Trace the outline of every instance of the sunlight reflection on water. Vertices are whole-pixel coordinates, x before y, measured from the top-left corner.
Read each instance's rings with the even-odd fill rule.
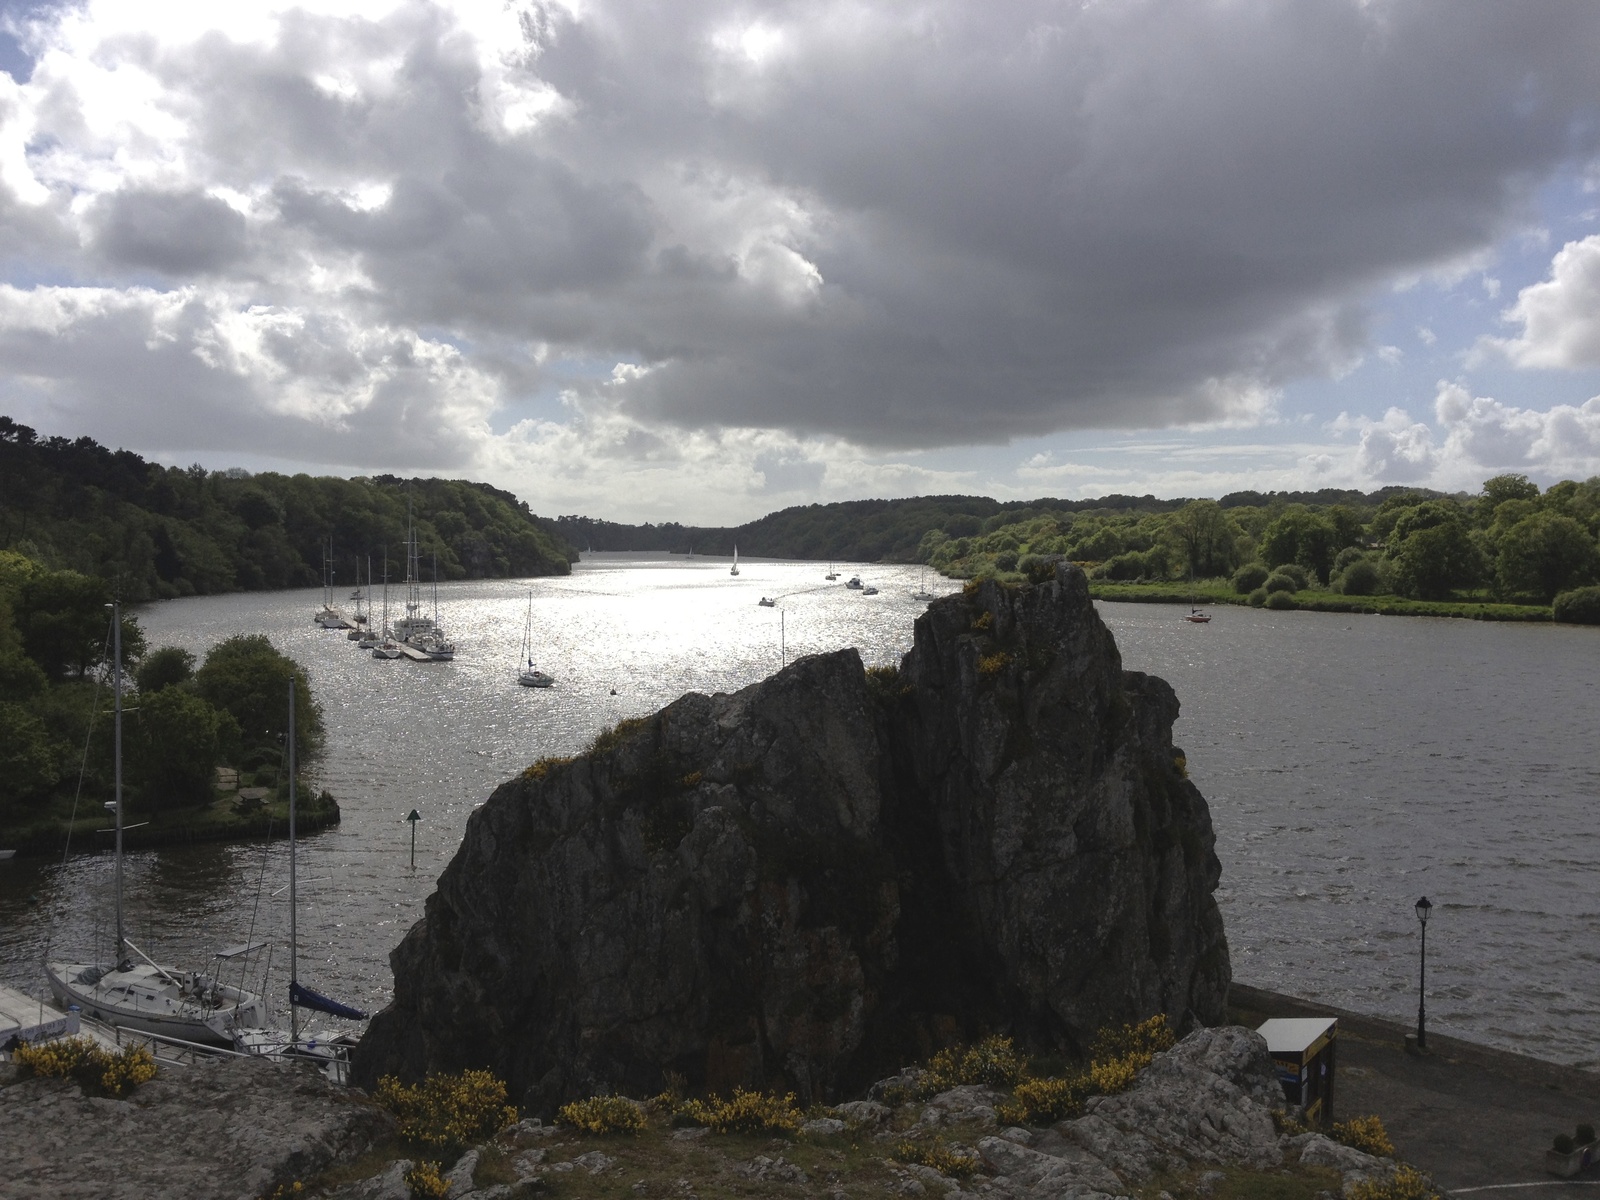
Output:
[[[1600,904],[1593,887],[1600,856],[1585,821],[1600,785],[1592,748],[1595,630],[1220,608],[1209,626],[1185,624],[1172,606],[1101,605],[1129,667],[1165,676],[1184,706],[1174,735],[1213,811],[1224,875],[1220,894],[1238,979],[1405,1021],[1416,1013],[1416,898],[1426,892],[1437,905],[1429,936],[1430,1027],[1561,1061],[1593,1062],[1600,1010],[1593,988]],[[197,598],[153,605],[139,613],[151,642],[203,650],[232,633],[262,632],[308,667],[327,716],[330,746],[318,780],[341,800],[343,825],[307,839],[302,868],[302,979],[350,1002],[379,1008],[390,995],[387,953],[415,920],[476,804],[531,760],[581,750],[603,726],[657,709],[687,691],[735,691],[778,667],[781,623],[788,657],[857,645],[868,665],[892,663],[910,646],[917,568],[840,563],[841,582],[826,584],[823,564],[743,560],[736,580],[721,559],[596,554],[566,578],[441,584],[439,610],[460,657],[448,665],[376,661],[310,622],[318,591]],[[286,859],[283,844],[176,848],[130,856],[130,923],[167,961],[192,962],[225,942],[284,934]],[[81,856],[66,865],[19,861],[0,867],[0,980],[37,992],[45,938],[80,952],[108,941],[109,857]],[[529,590],[534,593],[535,661],[559,681],[548,691],[515,686]],[[414,806],[423,812],[415,871],[408,866],[409,830],[402,818]],[[840,586],[853,573],[883,590],[868,598]],[[957,585],[928,576],[928,590],[943,594]]]

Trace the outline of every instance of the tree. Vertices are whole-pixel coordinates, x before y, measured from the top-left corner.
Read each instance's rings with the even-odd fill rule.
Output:
[[[1423,599],[1448,599],[1454,589],[1472,586],[1483,577],[1483,561],[1464,521],[1457,510],[1455,519],[1415,529],[1401,538],[1391,537],[1390,556],[1396,590],[1403,595]]]
[[[1327,516],[1313,511],[1303,505],[1291,505],[1263,531],[1260,546],[1262,558],[1270,567],[1295,563],[1315,572],[1321,582],[1327,582],[1337,552],[1341,548],[1337,529]]]
[[[1482,488],[1483,506],[1486,511],[1491,514],[1505,501],[1514,499],[1523,500],[1537,500],[1540,495],[1539,487],[1522,474],[1507,473],[1495,476],[1485,481]]]
[[[1185,505],[1169,518],[1168,529],[1183,553],[1190,577],[1204,578],[1228,574],[1237,563],[1237,528],[1224,510],[1213,500],[1198,500]]]
[[[194,675],[194,654],[181,648],[168,646],[160,648],[148,654],[141,663],[135,675],[137,687],[141,694],[151,694],[186,681]]]
[[[220,713],[206,701],[182,689],[169,686],[141,696],[126,740],[131,781],[138,787],[144,808],[151,810],[206,803],[212,796],[212,776],[219,757]]]
[[[324,736],[320,705],[313,699],[305,672],[295,661],[277,651],[265,635],[238,635],[213,646],[194,678],[198,695],[218,709],[230,714],[239,725],[244,750],[276,746],[287,730],[288,707],[287,688],[290,679],[295,680],[297,754],[301,761],[311,761],[320,753]]]
[[[1560,592],[1595,580],[1600,552],[1584,527],[1572,518],[1547,512],[1539,512],[1520,520],[1502,537],[1496,565],[1497,582],[1506,592],[1536,595],[1547,603]]]
[[[23,804],[47,798],[60,777],[52,743],[44,724],[22,706],[14,703],[0,702],[0,804]]]

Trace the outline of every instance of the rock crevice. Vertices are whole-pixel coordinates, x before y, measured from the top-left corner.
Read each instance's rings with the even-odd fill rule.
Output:
[[[950,1040],[1002,1029],[1031,1044],[1081,1053],[1097,1028],[1165,1012],[1177,1026],[1221,1019],[1230,971],[1214,891],[1219,874],[1209,813],[1170,740],[1178,702],[1164,681],[1122,669],[1114,641],[1092,607],[1082,573],[1063,563],[1046,582],[1012,588],[987,582],[930,606],[898,671],[866,671],[854,650],[814,656],[733,695],[687,695],[651,717],[625,723],[578,760],[538,765],[501,787],[475,814],[422,919],[394,952],[395,1000],[372,1023],[357,1061],[361,1078],[486,1066],[511,1081],[514,1095],[537,1110],[595,1090],[656,1090],[669,1070],[699,1087],[791,1086],[806,1099],[835,1099]]]

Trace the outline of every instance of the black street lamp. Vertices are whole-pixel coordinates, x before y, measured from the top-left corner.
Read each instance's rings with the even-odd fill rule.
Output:
[[[1416,1042],[1418,1049],[1426,1049],[1425,1020],[1426,936],[1426,928],[1432,905],[1425,895],[1415,904],[1415,911],[1421,927],[1421,948],[1419,986],[1419,1003]]]

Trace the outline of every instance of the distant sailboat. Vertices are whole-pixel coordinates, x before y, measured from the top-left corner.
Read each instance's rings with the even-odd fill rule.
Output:
[[[926,579],[927,569],[924,565],[919,582],[919,586],[917,591],[912,593],[912,598],[920,602],[930,602],[936,598],[933,593],[929,592],[926,587]]]
[[[730,572],[731,576],[738,576],[740,573],[738,563],[738,554],[737,545],[735,544],[733,550],[733,563]]]
[[[389,624],[387,546],[384,550],[385,573],[383,583],[383,609],[382,626],[379,631],[380,639],[372,648],[372,658],[382,660],[393,660],[401,657],[402,653],[396,645]]]
[[[530,588],[527,615],[521,653],[519,659],[519,669],[518,682],[520,686],[543,688],[553,686],[554,680],[552,676],[537,669],[531,656],[532,646],[532,627],[533,593]]]
[[[825,576],[826,581],[836,581],[838,578],[838,574],[835,569],[833,561],[830,560],[828,572]]]

